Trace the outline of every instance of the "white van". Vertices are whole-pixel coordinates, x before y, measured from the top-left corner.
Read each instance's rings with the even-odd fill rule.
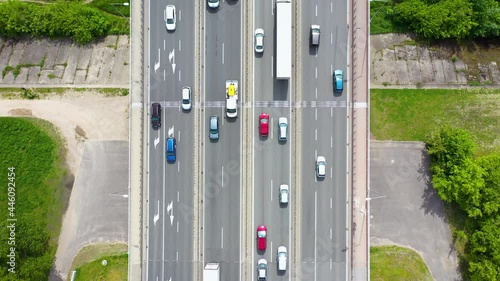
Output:
[[[286,269],[287,257],[287,250],[285,246],[279,246],[278,249],[277,258],[278,270],[283,271],[287,270]]]

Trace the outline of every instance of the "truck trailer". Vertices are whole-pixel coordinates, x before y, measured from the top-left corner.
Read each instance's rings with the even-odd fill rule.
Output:
[[[287,80],[291,78],[292,52],[292,5],[291,0],[276,0],[276,49],[276,78],[282,80]]]
[[[203,281],[220,281],[220,264],[218,263],[207,263],[205,266],[203,274]]]

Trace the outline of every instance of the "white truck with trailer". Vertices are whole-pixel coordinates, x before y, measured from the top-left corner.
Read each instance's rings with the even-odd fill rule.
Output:
[[[238,81],[236,80],[227,80],[226,83],[226,111],[227,117],[232,118],[238,117],[237,116],[237,112],[238,90]]]
[[[220,264],[218,263],[207,263],[205,266],[203,274],[203,281],[220,281]]]
[[[292,54],[292,5],[291,0],[276,0],[276,51],[276,78],[282,80],[288,80],[291,76]]]

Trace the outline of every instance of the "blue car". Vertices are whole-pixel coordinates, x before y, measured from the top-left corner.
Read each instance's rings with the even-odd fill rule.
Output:
[[[343,71],[338,69],[334,71],[333,77],[334,91],[338,93],[341,93],[343,90]]]
[[[168,138],[166,144],[166,158],[167,162],[175,162],[176,160],[176,139],[174,138]]]

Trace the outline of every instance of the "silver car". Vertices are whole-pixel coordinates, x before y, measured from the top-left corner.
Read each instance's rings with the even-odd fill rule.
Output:
[[[311,25],[310,30],[310,42],[311,46],[319,46],[320,42],[320,25]]]
[[[264,259],[259,259],[257,266],[258,278],[256,279],[261,280],[267,280],[267,267],[268,269],[267,261]]]
[[[213,8],[218,8],[219,6],[219,0],[208,0],[208,7]]]
[[[264,49],[264,30],[260,28],[259,28],[255,30],[255,52],[258,53],[263,53]]]
[[[281,184],[279,188],[279,200],[280,204],[288,204],[289,200],[289,186],[285,184]]]
[[[322,178],[324,178],[326,174],[326,162],[325,157],[321,156],[318,156],[316,162],[316,173],[317,177]]]

